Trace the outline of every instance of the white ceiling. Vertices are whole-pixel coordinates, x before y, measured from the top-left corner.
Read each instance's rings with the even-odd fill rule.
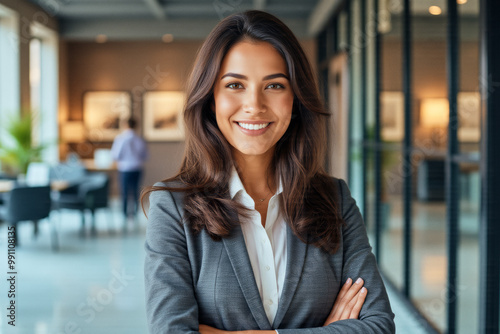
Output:
[[[55,11],[57,16],[65,19],[100,18],[147,18],[170,19],[203,18],[219,18],[228,14],[226,13],[250,9],[263,9],[277,15],[287,17],[302,18],[311,12],[318,2],[318,0],[206,0],[49,0],[29,0],[49,10]]]
[[[164,34],[171,33],[176,39],[193,38],[205,38],[209,31],[223,18],[233,13],[251,9],[261,9],[278,16],[300,37],[315,35],[314,29],[319,29],[321,25],[342,1],[338,0],[49,0],[28,0],[43,8],[60,21],[60,31],[63,38],[76,40],[94,38],[96,34],[106,34],[111,39],[153,39],[160,38]]]
[[[57,17],[60,23],[60,32],[62,37],[69,40],[85,40],[94,39],[97,34],[106,34],[110,40],[151,39],[159,39],[165,34],[172,34],[175,39],[203,39],[219,20],[235,12],[251,9],[262,9],[279,17],[300,37],[313,37],[343,1],[339,0],[29,0],[45,9],[50,14]],[[444,16],[446,12],[446,0],[412,0],[412,13],[417,16],[430,17],[429,6],[436,5],[442,7]],[[469,0],[464,4],[459,6],[459,14],[466,16],[478,16],[478,0]],[[402,11],[402,0],[379,0],[383,6],[384,2],[392,14],[397,16]]]

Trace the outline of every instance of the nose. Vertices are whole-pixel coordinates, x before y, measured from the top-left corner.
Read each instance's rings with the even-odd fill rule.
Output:
[[[257,89],[248,89],[246,93],[245,100],[243,107],[245,112],[248,113],[262,113],[266,111],[264,97],[262,96],[262,92],[261,92]]]

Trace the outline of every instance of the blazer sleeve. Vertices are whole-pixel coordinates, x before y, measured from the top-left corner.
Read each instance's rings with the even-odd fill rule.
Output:
[[[182,217],[177,207],[172,193],[165,191],[153,191],[150,196],[149,216],[146,235],[145,248],[146,254],[144,267],[146,308],[149,330],[150,334],[198,333],[199,326],[198,321],[198,307],[194,293],[191,268],[188,256],[186,237]],[[157,182],[156,186],[164,185]]]
[[[391,309],[389,301],[384,284],[379,272],[375,257],[370,246],[362,216],[344,180],[338,180],[338,185],[342,202],[342,214],[345,224],[343,228],[343,260],[342,283],[351,277],[354,281],[359,277],[364,278],[364,285],[368,291],[364,304],[360,312],[359,319],[350,319],[338,321],[324,327],[301,329],[278,329],[279,334],[339,334],[343,333],[362,334],[395,334],[394,314]]]

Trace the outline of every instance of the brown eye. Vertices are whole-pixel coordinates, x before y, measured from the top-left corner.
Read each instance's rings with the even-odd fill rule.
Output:
[[[238,89],[243,88],[241,84],[237,83],[231,83],[229,84],[225,87],[232,89]]]
[[[285,87],[281,84],[277,83],[274,83],[269,85],[268,84],[267,88],[274,89],[284,89]]]

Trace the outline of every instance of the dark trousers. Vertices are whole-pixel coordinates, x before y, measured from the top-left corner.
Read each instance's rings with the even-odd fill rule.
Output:
[[[135,215],[138,209],[139,197],[139,182],[142,172],[143,171],[130,171],[126,172],[119,172],[121,189],[122,201],[122,205],[124,216]],[[128,203],[130,198],[133,199],[132,211],[128,209]]]

